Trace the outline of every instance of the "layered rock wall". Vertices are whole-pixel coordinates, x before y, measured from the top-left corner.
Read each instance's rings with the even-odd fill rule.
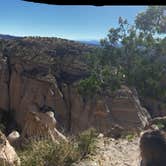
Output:
[[[49,65],[15,56],[9,57],[2,57],[0,63],[0,88],[1,92],[0,103],[0,108],[2,112],[5,110],[12,113],[14,119],[21,130],[24,130],[30,112],[43,113],[50,111],[54,112],[57,123],[56,128],[73,133],[77,133],[90,127],[93,127],[102,132],[109,132],[113,125],[118,124],[124,128],[131,129],[131,128],[138,129],[143,128],[148,123],[149,115],[146,110],[142,108],[137,95],[127,87],[122,86],[115,94],[113,98],[108,96],[100,96],[94,101],[84,101],[78,92],[76,80],[87,75],[83,71],[85,70],[85,66],[80,64],[74,65],[70,64],[69,66],[63,65],[56,66],[57,72],[53,72]]]

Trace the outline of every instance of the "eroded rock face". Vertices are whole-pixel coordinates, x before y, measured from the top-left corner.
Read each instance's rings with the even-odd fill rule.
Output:
[[[116,94],[115,92],[115,96],[113,99],[111,103],[111,115],[113,120],[117,123],[125,128],[131,129],[138,128],[142,128],[146,126],[149,122],[150,118],[151,118],[147,110],[141,106],[140,102],[137,95],[136,91],[131,91],[128,87],[124,86],[121,86],[121,89],[117,90]]]
[[[64,98],[66,102],[66,105],[69,111],[68,118],[69,116],[69,129],[71,133],[77,133],[81,131],[85,130],[91,127],[97,128],[98,130],[103,131],[107,130],[109,128],[110,120],[109,115],[110,117],[109,111],[106,104],[103,100],[97,100],[93,102],[92,101],[84,102],[83,99],[78,92],[77,87],[75,86],[64,86],[62,90],[63,94],[64,94]]]
[[[3,61],[0,79],[0,88],[2,88],[4,98],[0,97],[0,108],[11,111],[14,115],[14,119],[23,133],[31,136],[43,126],[45,129],[50,130],[46,126],[48,125],[48,121],[43,119],[44,115],[47,118],[46,112],[50,111],[54,112],[55,119],[57,120],[56,129],[54,125],[54,130],[59,129],[63,129],[72,133],[77,133],[87,129],[93,127],[101,132],[108,133],[116,124],[123,127],[125,129],[137,129],[146,126],[150,117],[146,110],[141,105],[136,92],[132,91],[127,87],[123,86],[115,93],[114,97],[104,96],[98,96],[98,99],[91,101],[90,100],[85,102],[78,92],[77,87],[77,83],[74,81],[86,75],[83,74],[84,66],[79,70],[79,64],[72,66],[71,64],[66,66],[61,64],[61,68],[57,69],[57,73],[52,73],[50,66],[42,63],[33,62],[29,60],[22,59],[21,57],[12,56],[7,68],[7,61]],[[9,65],[10,67],[10,77],[9,74]],[[28,126],[28,124],[32,123],[34,124]],[[58,131],[54,132],[58,134]],[[27,126],[31,128],[24,127]],[[48,131],[46,131],[47,135]]]
[[[55,142],[63,141],[67,141],[66,137],[62,134],[56,129],[56,121],[54,117],[54,113],[52,112],[48,112],[44,113],[40,112],[35,112],[31,111],[26,114],[26,119],[21,136],[23,138],[32,138],[39,139],[48,138]]]
[[[63,96],[57,86],[55,78],[48,72],[46,67],[45,66],[37,66],[25,63],[24,65],[23,61],[21,64],[16,61],[17,62],[13,62],[11,76],[10,86],[11,106],[11,110],[15,112],[14,113],[16,121],[19,125],[22,128],[26,120],[26,114],[31,111],[32,112],[45,112],[49,110],[53,110],[55,113],[57,118],[61,123],[61,124],[65,126],[63,123],[67,122],[62,118],[66,118],[66,111],[65,104],[63,100]],[[38,71],[37,72],[38,67],[42,68]],[[43,72],[42,74],[42,70],[43,68]]]
[[[142,107],[139,101],[138,96],[127,87],[126,86],[122,86],[116,93],[115,91],[115,95],[113,98],[109,97],[105,98],[104,97],[100,97],[96,100],[94,102],[90,101],[85,103],[82,98],[77,91],[77,88],[71,87],[67,87],[67,86],[63,88],[63,93],[66,99],[68,99],[68,107],[70,110],[70,128],[72,133],[76,133],[86,129],[90,127],[93,127],[100,131],[105,133],[109,132],[114,129],[116,125],[117,125],[121,126],[125,131],[126,129],[133,130],[138,130],[145,127],[149,121],[150,117],[150,116],[147,111],[147,110]]]
[[[1,93],[0,97],[1,95],[0,100],[0,110],[3,111],[8,111],[9,109],[9,105],[10,107],[9,102],[9,70],[7,62],[7,58],[0,57],[0,93]]]
[[[9,143],[6,137],[5,136],[1,131],[0,134],[0,165],[11,166],[20,166],[20,160],[16,153],[14,149]]]

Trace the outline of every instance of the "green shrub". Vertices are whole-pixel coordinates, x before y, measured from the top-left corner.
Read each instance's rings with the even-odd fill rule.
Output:
[[[159,129],[164,129],[165,128],[165,124],[161,122],[159,122],[157,123],[156,124]]]
[[[96,134],[95,130],[91,129],[88,130],[83,132],[84,133],[79,134],[78,138],[75,139],[68,142],[65,142],[55,143],[49,140],[32,141],[23,149],[18,151],[18,154],[21,160],[21,165],[24,166],[71,166],[71,164],[82,159],[89,154],[93,154],[95,150],[95,142]]]
[[[77,146],[75,146],[73,142],[71,143],[67,143],[63,142],[58,145],[54,145],[54,148],[50,151],[51,152],[47,154],[44,159],[46,159],[44,160],[48,162],[47,163],[46,165],[51,166],[69,166],[73,163],[80,159],[80,154],[78,150]]]
[[[127,139],[128,141],[132,141],[136,136],[137,134],[134,132],[125,132],[127,133],[123,133],[121,137],[123,139]]]
[[[21,165],[24,166],[36,166],[36,165],[40,166],[44,166],[45,162],[44,161],[44,156],[47,155],[48,151],[50,150],[51,142],[50,143],[46,141],[33,141],[35,142],[31,142],[28,146],[24,147],[24,150],[23,151],[19,151],[18,154],[21,160]]]
[[[79,94],[81,94],[83,98],[90,99],[92,99],[96,97],[97,95],[101,90],[100,84],[101,84],[99,80],[98,80],[96,76],[91,76],[85,79],[81,80],[80,81],[78,85],[78,90]]]
[[[35,141],[30,144],[27,148],[22,151],[21,151],[18,153],[21,160],[22,166],[70,166],[73,162],[77,161],[80,157],[80,155],[77,148],[71,143],[62,142],[59,144],[51,142],[53,141],[47,140],[42,140],[40,141]]]
[[[132,141],[134,138],[134,134],[128,134],[127,136],[126,134],[126,138],[128,141]]]
[[[82,157],[84,157],[90,154],[93,154],[94,153],[96,149],[96,145],[95,142],[96,144],[97,133],[95,129],[91,128],[81,133],[78,137],[78,146],[79,152],[80,152]]]

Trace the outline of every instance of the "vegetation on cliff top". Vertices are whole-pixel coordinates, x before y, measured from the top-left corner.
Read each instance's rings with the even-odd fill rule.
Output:
[[[6,40],[1,39],[0,42],[0,50],[2,51],[4,55],[12,57],[18,57],[25,60],[28,60],[32,62],[40,63],[50,65],[50,64],[54,64],[61,61],[65,61],[66,56],[69,62],[71,59],[70,63],[75,59],[81,60],[82,55],[86,54],[91,51],[95,47],[84,44],[70,40],[62,39],[58,38],[40,37],[25,37],[20,39]]]
[[[80,85],[79,89],[81,94],[85,96],[95,97],[95,94],[104,93],[110,89],[111,91],[117,89],[120,84],[125,84],[131,87],[136,87],[137,90],[142,97],[150,97],[165,102],[166,100],[166,37],[164,38],[166,34],[166,18],[165,14],[166,8],[164,7],[148,7],[146,12],[141,13],[137,15],[134,25],[129,25],[127,20],[119,16],[119,26],[116,28],[110,28],[107,37],[101,40],[101,48],[96,50],[93,54],[89,54],[87,59],[87,63],[91,72],[90,77],[80,81]],[[159,37],[163,34],[163,38]]]

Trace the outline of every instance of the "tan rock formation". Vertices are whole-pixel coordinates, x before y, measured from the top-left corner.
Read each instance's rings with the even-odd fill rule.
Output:
[[[56,121],[54,117],[54,113],[52,112],[48,112],[44,113],[40,112],[36,112],[30,111],[31,112],[27,112],[26,117],[25,126],[24,124],[23,130],[21,136],[23,138],[32,138],[39,139],[48,138],[55,142],[63,141],[67,141],[66,137],[62,134],[56,129]]]
[[[104,131],[108,129],[111,121],[110,122],[109,116],[110,114],[106,104],[104,101],[105,100],[97,100],[93,102],[91,101],[89,101],[85,103],[82,98],[79,94],[76,87],[70,86],[64,86],[62,92],[63,90],[64,97],[66,101],[69,114],[68,116],[69,118],[70,131],[73,133],[77,133],[86,129],[91,128],[89,127],[94,127],[103,132]]]
[[[150,118],[150,116],[147,111],[147,110],[142,107],[136,94],[129,89],[128,87],[124,86],[123,86],[116,92],[114,97],[107,97],[107,99],[103,97],[99,97],[97,100],[84,103],[82,98],[79,94],[76,87],[71,87],[64,86],[63,91],[63,93],[67,101],[68,101],[67,106],[70,111],[69,119],[70,127],[72,133],[76,133],[86,129],[90,127],[94,127],[100,131],[105,133],[109,132],[114,129],[118,125],[123,127],[123,129],[136,130],[138,130],[144,127],[148,122]]]
[[[148,124],[151,117],[146,109],[142,107],[138,98],[137,94],[134,94],[128,87],[124,86],[122,86],[115,94],[115,96],[112,101],[111,104],[111,116],[114,121],[125,128],[129,128],[127,129],[134,128],[140,128],[144,127]]]
[[[14,149],[9,143],[7,139],[3,133],[1,131],[0,134],[0,165],[3,166],[20,166],[20,160],[16,153]]]
[[[16,56],[12,56],[10,59],[10,69],[11,73],[10,78],[10,84],[8,84],[8,75],[8,71],[5,66],[7,62],[3,62],[0,79],[1,86],[4,97],[0,97],[0,108],[5,109],[9,109],[9,105],[11,111],[14,115],[14,119],[25,134],[32,136],[39,127],[43,126],[49,130],[45,125],[47,124],[42,116],[48,116],[43,112],[53,111],[57,121],[56,128],[65,129],[73,133],[77,133],[90,127],[94,127],[102,132],[109,132],[115,124],[122,126],[127,129],[144,127],[147,124],[150,117],[146,110],[142,107],[136,94],[127,87],[123,86],[116,92],[114,97],[104,96],[98,96],[97,100],[84,102],[77,90],[77,84],[69,83],[70,79],[75,82],[76,77],[82,77],[76,72],[79,68],[79,64],[72,68],[72,65],[62,65],[61,73],[58,71],[60,76],[62,75],[64,80],[59,85],[54,75],[50,71],[49,65],[41,64],[37,62],[26,60]],[[62,83],[65,80],[67,84]],[[84,71],[80,70],[80,74]],[[49,131],[45,132],[49,134]],[[58,134],[58,131],[54,132]],[[40,133],[36,134],[40,136]],[[25,127],[26,125],[30,128]],[[31,127],[31,122],[33,123]]]
[[[64,118],[68,117],[66,115],[66,111],[65,104],[63,100],[63,96],[57,86],[55,78],[51,75],[48,72],[46,67],[41,65],[40,64],[36,65],[26,62],[21,62],[17,59],[14,58],[11,60],[12,68],[10,86],[10,94],[11,98],[10,100],[11,110],[13,110],[15,115],[15,119],[17,123],[21,128],[23,127],[26,120],[26,113],[30,111],[42,112],[49,111],[45,109],[49,108],[54,111],[56,110],[56,115],[62,126],[66,125],[62,123],[67,121]]]

